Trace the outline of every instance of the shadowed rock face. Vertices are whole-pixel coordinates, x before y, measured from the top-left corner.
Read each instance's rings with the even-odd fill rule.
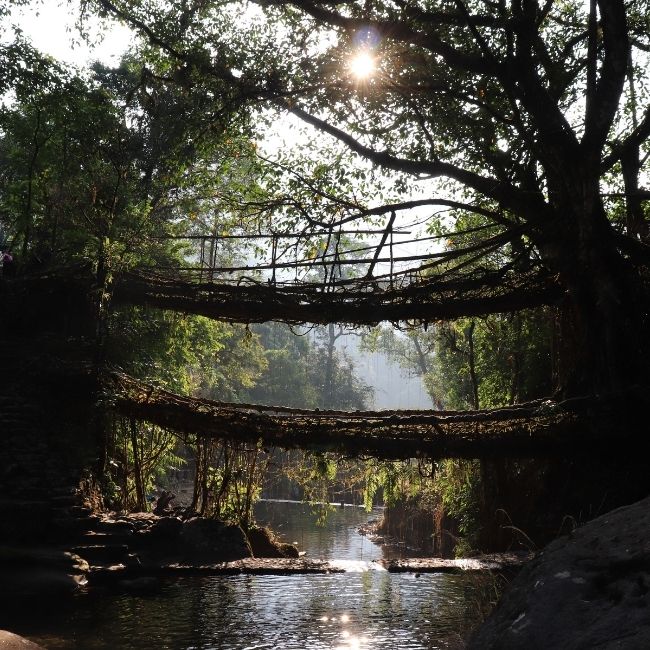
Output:
[[[469,650],[562,649],[631,649],[650,648],[650,497],[639,502],[613,511],[576,530],[572,535],[556,540],[526,566],[512,583],[495,610],[470,641]]]
[[[200,560],[206,562],[220,562],[237,560],[253,556],[250,546],[242,529],[238,526],[228,525],[221,521],[196,517],[183,523],[180,534],[182,550],[186,555],[194,560]]]
[[[73,592],[81,585],[85,584],[89,566],[87,562],[76,554],[46,548],[16,547],[0,546],[0,603],[17,597],[49,594],[55,597]],[[0,641],[0,650],[5,648]]]
[[[246,534],[255,558],[299,558],[299,553],[297,547],[291,544],[282,543],[275,539],[273,535],[269,529],[258,527],[253,527],[246,531]]]

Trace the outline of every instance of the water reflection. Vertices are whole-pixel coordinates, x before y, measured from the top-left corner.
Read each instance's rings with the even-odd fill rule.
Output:
[[[110,590],[93,589],[67,603],[9,604],[0,608],[0,626],[26,635],[50,649],[109,650],[151,649],[236,650],[412,650],[458,647],[457,638],[475,623],[483,586],[482,581],[470,576],[390,574],[384,571],[360,571],[343,574],[292,576],[237,576],[175,579]],[[359,541],[353,528],[319,547],[342,553],[349,561],[364,565],[369,558],[380,556],[382,550],[365,540],[363,560],[359,559]],[[324,541],[326,527],[316,538]]]
[[[382,510],[378,509],[369,514],[362,508],[353,506],[328,508],[325,517],[325,525],[318,525],[319,519],[323,518],[322,506],[315,506],[300,502],[270,500],[258,502],[255,507],[255,519],[262,525],[267,525],[279,535],[284,542],[297,543],[300,550],[305,551],[308,556],[326,559],[369,561],[383,557],[382,549],[360,534],[356,529],[371,518],[380,516]]]
[[[151,649],[241,650],[259,648],[282,650],[326,650],[359,648],[365,650],[416,650],[457,647],[457,638],[473,625],[476,617],[475,603],[482,593],[476,578],[446,575],[427,575],[417,579],[410,575],[366,572],[340,575],[306,576],[239,576],[163,581],[153,593],[122,593],[95,590],[77,597],[73,607],[54,607],[52,603],[35,619],[33,609],[23,611],[23,619],[5,607],[0,622],[54,650],[75,648],[80,650]]]

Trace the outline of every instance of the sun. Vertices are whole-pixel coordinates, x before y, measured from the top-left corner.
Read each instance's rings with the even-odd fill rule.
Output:
[[[367,79],[372,76],[376,68],[376,60],[368,51],[364,50],[355,54],[349,63],[349,69],[352,75],[359,80]]]

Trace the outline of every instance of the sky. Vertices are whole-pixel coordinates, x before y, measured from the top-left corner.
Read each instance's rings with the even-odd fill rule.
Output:
[[[76,66],[82,67],[91,61],[98,60],[108,64],[117,63],[121,55],[128,47],[133,35],[129,29],[114,22],[110,24],[106,30],[101,29],[97,20],[92,20],[88,25],[93,42],[92,46],[81,41],[75,26],[79,11],[77,3],[57,0],[44,0],[36,6],[14,8],[11,14],[10,21],[17,24],[22,30],[24,35],[31,40],[34,46],[57,59]]]

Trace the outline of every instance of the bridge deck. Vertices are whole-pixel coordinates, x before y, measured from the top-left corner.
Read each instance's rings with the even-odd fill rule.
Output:
[[[117,277],[113,287],[113,298],[116,303],[139,304],[186,313],[191,313],[231,322],[249,323],[275,320],[290,323],[341,323],[369,325],[384,321],[397,322],[417,320],[426,322],[506,312],[554,303],[560,291],[551,279],[537,273],[514,277],[494,272],[455,278],[426,278],[396,287],[372,281],[359,281],[351,287],[304,283],[287,286],[281,286],[241,279],[236,283],[220,280],[206,282],[140,272],[130,272]]]
[[[122,415],[148,421],[179,433],[235,440],[268,446],[338,452],[349,455],[397,459],[420,457],[432,458],[523,457],[577,453],[612,453],[630,443],[645,445],[640,410],[644,410],[643,401],[630,394],[600,398],[583,398],[557,402],[543,400],[501,409],[474,411],[325,411],[226,403],[181,396],[147,385],[121,373],[111,373],[109,380],[115,410]]]

